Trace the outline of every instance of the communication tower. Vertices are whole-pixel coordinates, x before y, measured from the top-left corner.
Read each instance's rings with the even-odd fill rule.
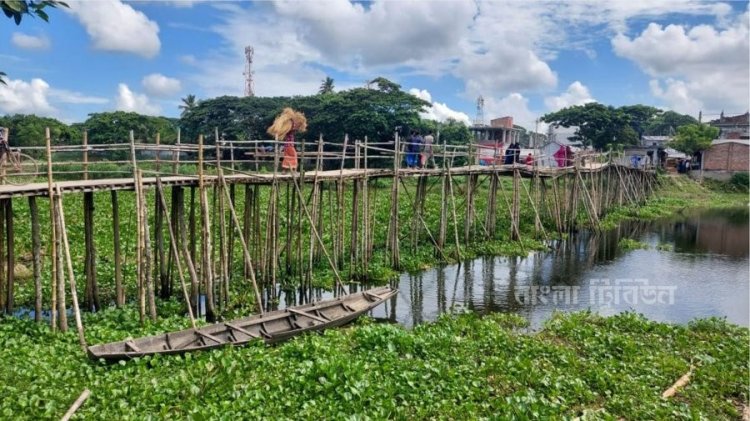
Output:
[[[247,46],[245,49],[246,64],[244,74],[245,78],[245,82],[244,97],[254,97],[254,86],[252,65],[253,61],[254,50],[252,46]]]
[[[476,115],[474,123],[475,126],[483,126],[485,125],[484,114],[484,99],[481,95],[477,98]]]

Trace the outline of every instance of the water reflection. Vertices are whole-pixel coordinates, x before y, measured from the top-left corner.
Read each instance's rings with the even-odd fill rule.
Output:
[[[655,320],[684,323],[697,317],[721,316],[736,324],[748,326],[748,293],[748,213],[745,209],[737,211],[712,211],[652,222],[634,221],[622,224],[616,229],[599,234],[582,232],[568,240],[556,242],[551,251],[533,254],[527,257],[489,257],[430,270],[417,275],[402,275],[398,283],[399,293],[386,309],[374,309],[373,316],[410,326],[428,320],[433,320],[442,313],[467,309],[480,313],[497,312],[514,312],[528,318],[534,327],[539,327],[553,312],[589,309],[607,315],[633,309]],[[649,250],[623,251],[617,247],[622,238],[635,239],[649,244]],[[530,304],[518,297],[534,291],[547,294]],[[575,300],[563,298],[563,293],[570,295],[574,290],[577,294]]]

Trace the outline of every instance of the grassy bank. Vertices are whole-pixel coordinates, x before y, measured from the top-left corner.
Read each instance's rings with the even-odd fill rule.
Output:
[[[141,419],[152,418],[207,419],[435,419],[476,419],[482,417],[528,419],[571,418],[584,415],[599,419],[737,419],[748,398],[748,330],[716,319],[700,320],[683,327],[653,322],[628,313],[606,319],[586,312],[554,316],[539,333],[527,334],[518,329],[525,322],[517,316],[497,315],[480,318],[472,314],[443,318],[408,331],[398,326],[372,323],[365,320],[350,328],[302,337],[276,347],[256,346],[224,349],[175,357],[149,357],[115,365],[90,362],[80,352],[74,334],[54,335],[30,321],[5,320],[0,325],[0,360],[6,381],[0,382],[0,417],[8,419],[58,419],[85,387],[93,393],[78,414],[81,419]],[[100,322],[88,331],[92,341],[106,340],[126,332],[140,334],[172,327],[180,321],[166,318],[158,325],[143,329],[113,312],[97,316]],[[692,367],[694,371],[691,381],[672,398],[662,399],[661,394]]]

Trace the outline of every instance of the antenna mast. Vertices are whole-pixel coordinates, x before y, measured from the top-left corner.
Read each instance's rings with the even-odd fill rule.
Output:
[[[476,117],[475,118],[474,125],[477,126],[483,126],[485,125],[484,116],[484,98],[480,95],[477,99]]]
[[[245,82],[244,97],[251,97],[255,96],[254,90],[254,86],[252,66],[253,60],[254,50],[252,46],[247,46],[245,49],[246,64],[244,74],[245,78]]]

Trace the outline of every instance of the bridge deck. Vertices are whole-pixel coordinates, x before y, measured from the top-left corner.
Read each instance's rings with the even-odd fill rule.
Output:
[[[532,168],[525,165],[482,166],[471,165],[444,169],[398,169],[398,175],[402,177],[427,176],[439,176],[447,171],[452,175],[486,175],[496,172],[500,174],[512,174],[515,169],[519,170],[522,176],[529,177],[536,171],[540,177],[553,177],[573,172],[574,167],[558,168]],[[55,182],[63,193],[73,193],[118,190],[134,190],[135,184],[133,177],[125,178],[60,181]],[[344,170],[310,171],[304,172],[304,182],[311,182],[317,177],[318,181],[346,180],[367,178],[393,178],[394,169],[342,169]],[[293,176],[298,177],[299,173],[276,173],[278,174],[254,172],[230,174],[232,170],[226,169],[225,178],[226,182],[232,184],[270,184],[275,179],[280,182],[290,182]],[[0,199],[34,196],[48,196],[48,182],[39,182],[20,185],[0,184]],[[198,186],[198,176],[161,176],[161,183],[166,186]],[[577,170],[581,172],[597,172],[606,168],[610,164],[591,163]],[[152,188],[156,186],[157,177],[143,177],[144,188]],[[205,184],[214,184],[218,182],[218,175],[204,175]]]

